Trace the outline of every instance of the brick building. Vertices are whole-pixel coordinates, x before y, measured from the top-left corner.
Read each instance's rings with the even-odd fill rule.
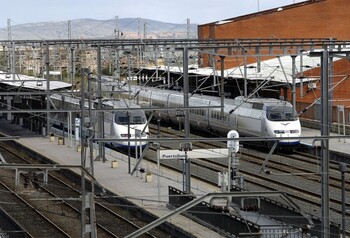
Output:
[[[350,32],[348,31],[350,23],[350,15],[348,11],[350,8],[350,1],[346,0],[312,0],[304,2],[290,5],[246,15],[217,22],[210,23],[198,26],[198,35],[200,39],[206,39],[210,38],[214,39],[241,38],[330,38],[335,38],[345,40],[350,40]]]
[[[198,26],[198,35],[199,39],[265,39],[305,38],[327,38],[341,40],[350,42],[350,13],[349,15],[350,4],[350,0],[311,0],[305,2],[284,6],[277,8],[246,15],[201,25]],[[332,106],[344,105],[346,112],[346,123],[350,120],[349,116],[350,102],[350,80],[348,80],[350,72],[350,64],[348,58],[334,62],[333,70],[333,85],[329,86],[337,85],[332,92],[334,102]],[[306,95],[297,95],[297,102],[300,110],[304,107],[314,102],[320,95],[320,82],[318,81],[311,93],[304,84]],[[320,68],[314,68],[311,70],[306,70],[303,75],[320,76]],[[233,67],[243,63],[240,61],[226,60],[225,68]],[[337,121],[337,112],[335,107],[333,113],[333,120]],[[251,56],[247,63],[253,62],[256,58]],[[315,116],[315,112],[311,112],[307,117]],[[206,61],[202,65],[207,66]]]

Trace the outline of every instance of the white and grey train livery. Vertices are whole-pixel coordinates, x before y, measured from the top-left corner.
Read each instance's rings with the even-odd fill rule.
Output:
[[[240,96],[233,99],[224,99],[224,110],[222,115],[221,108],[212,108],[212,106],[221,106],[221,98],[212,96],[208,96],[193,94],[189,99],[189,107],[204,107],[190,109],[190,127],[202,130],[208,128],[212,131],[225,137],[230,130],[236,130],[241,136],[250,137],[272,137],[283,138],[283,140],[279,140],[279,146],[291,146],[300,144],[301,127],[299,119],[292,106],[289,102],[272,98],[252,98],[248,99]],[[148,87],[131,86],[131,90],[136,96],[137,103],[142,107],[153,108],[151,107],[160,108],[165,107],[178,108],[183,107],[183,93],[174,91]],[[160,110],[159,113],[163,119],[168,119],[178,124],[177,110]],[[287,139],[292,136],[295,139]],[[267,144],[266,140],[261,143]]]
[[[118,141],[105,142],[108,144],[121,148],[125,147],[125,148],[129,147],[133,149],[137,146],[145,147],[148,142],[145,141],[137,142],[130,140],[137,139],[148,139],[149,130],[145,113],[139,106],[130,101],[122,100],[109,99],[107,100],[102,100],[101,108],[103,111],[103,136],[107,139],[118,139]],[[49,97],[55,108],[64,109],[70,109],[77,110],[81,108],[81,98],[72,96],[67,94],[54,94]],[[57,113],[53,123],[59,124],[60,123],[67,124],[67,116],[62,113]],[[92,125],[95,125],[95,131],[97,131],[97,111],[92,110]],[[86,98],[85,103],[85,108],[84,113],[88,116],[88,102]],[[92,108],[97,108],[97,101],[93,101]]]

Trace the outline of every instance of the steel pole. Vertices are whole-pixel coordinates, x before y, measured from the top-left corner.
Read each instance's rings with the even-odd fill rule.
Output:
[[[185,138],[189,138],[190,132],[190,117],[189,110],[185,109],[189,107],[189,88],[188,67],[188,48],[184,46],[183,51],[183,75],[184,83],[183,87],[184,91],[184,106],[185,110],[184,114],[185,114],[184,130],[184,134]],[[189,159],[186,152],[185,161],[186,181],[186,188],[185,192],[190,194],[191,190],[191,162],[190,157]],[[190,148],[189,143],[191,142],[187,142],[185,147],[185,151],[189,150]]]
[[[295,63],[296,59],[296,55],[291,55],[292,59],[292,110],[293,108],[292,114],[293,112],[293,117],[295,116],[294,114],[296,110],[296,67]]]
[[[81,90],[82,94],[81,103],[81,118],[80,123],[81,121],[80,128],[80,132],[81,138],[80,136],[81,150],[81,167],[86,170],[86,158],[85,154],[86,146],[85,140],[83,134],[85,122],[84,110],[85,98],[84,96],[85,92],[84,71],[82,68],[81,72],[82,76],[81,83]],[[86,204],[85,197],[86,193],[85,180],[85,174],[83,170],[81,172],[81,201],[81,212],[81,237],[85,237],[86,228],[85,225],[85,212]]]
[[[322,191],[321,199],[321,203],[322,215],[321,220],[322,234],[322,238],[330,238],[330,230],[329,207],[329,139],[325,139],[321,141],[322,152],[321,165],[321,193]],[[328,66],[329,58],[329,52],[325,48],[321,57],[322,87],[321,94],[322,92],[321,101],[322,108],[321,129],[321,136],[329,136],[330,132],[329,111],[329,86],[328,82],[329,78]]]
[[[97,65],[98,73],[97,71],[98,76],[97,85],[97,91],[98,105],[98,109],[102,109],[102,94],[101,96],[102,84],[101,80],[102,74],[102,68],[101,49],[101,45],[98,45],[97,60]],[[98,128],[99,132],[98,133],[101,138],[104,138],[103,118],[103,112],[99,110],[98,115],[99,115],[97,119],[98,121]],[[98,143],[99,155],[99,159],[102,159],[103,162],[106,162],[105,153],[105,145],[103,141],[102,143]]]
[[[12,80],[16,80],[16,66],[15,68],[16,62],[16,57],[15,46],[15,42],[11,42],[12,48],[11,66]]]
[[[221,86],[220,90],[221,102],[221,115],[223,118],[224,114],[224,101],[225,97],[224,84],[225,81],[223,80],[225,79],[224,76],[225,76],[224,73],[224,67],[225,61],[224,63],[225,57],[226,56],[220,56],[221,66],[221,83],[220,87]]]
[[[244,49],[244,97],[247,97],[248,93],[247,86],[247,54],[246,56],[247,52],[244,48],[243,51]]]
[[[46,69],[46,89],[47,93],[51,92],[50,91],[49,71],[50,60],[49,59],[49,44],[46,44],[46,63],[45,61]],[[48,134],[50,127],[50,114],[49,110],[51,105],[50,104],[50,99],[49,101],[50,95],[48,93],[47,97],[47,102],[46,106],[47,110],[46,116],[47,114],[47,126],[46,124],[47,129],[46,131]]]
[[[168,88],[169,90],[171,85],[170,78],[170,64],[169,53],[170,49],[168,49],[167,52],[167,82]]]

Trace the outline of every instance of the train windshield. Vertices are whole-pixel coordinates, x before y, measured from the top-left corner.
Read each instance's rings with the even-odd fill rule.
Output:
[[[117,124],[126,125],[128,125],[128,115],[129,113],[130,122],[130,124],[145,124],[147,120],[145,115],[143,111],[128,111],[130,112],[128,113],[124,111],[116,111],[115,114],[115,120]]]
[[[297,114],[295,110],[293,114],[293,110],[292,106],[288,105],[283,105],[285,106],[268,106],[266,109],[266,115],[268,120],[273,121],[292,121],[297,120]]]

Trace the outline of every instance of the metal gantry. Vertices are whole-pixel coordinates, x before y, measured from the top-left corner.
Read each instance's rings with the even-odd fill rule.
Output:
[[[204,58],[213,59],[212,67],[216,69],[216,62],[220,59],[221,79],[219,84],[223,104],[225,95],[224,88],[225,79],[224,74],[225,64],[229,58],[240,58],[244,66],[244,72],[242,77],[244,81],[244,95],[248,97],[247,82],[247,57],[254,57],[257,62],[257,69],[260,70],[261,58],[266,57],[277,57],[287,55],[291,55],[293,72],[292,93],[293,104],[295,108],[295,73],[296,69],[295,57],[302,54],[306,51],[310,52],[310,56],[316,56],[321,58],[322,79],[322,103],[321,137],[313,139],[321,140],[322,150],[322,179],[321,183],[322,193],[322,223],[324,238],[329,236],[329,204],[328,179],[330,125],[329,116],[329,66],[332,57],[340,57],[349,58],[350,52],[343,49],[348,46],[350,42],[333,39],[233,39],[212,40],[179,39],[91,39],[77,40],[73,39],[55,40],[16,40],[0,41],[3,47],[4,55],[8,55],[7,65],[0,65],[6,73],[12,75],[12,81],[17,80],[16,75],[25,64],[32,64],[38,60],[37,52],[45,52],[45,62],[41,53],[40,60],[42,66],[40,72],[45,72],[47,87],[45,92],[1,92],[6,96],[43,95],[47,97],[51,94],[50,87],[50,71],[53,67],[51,63],[57,55],[49,53],[57,49],[59,54],[63,52],[70,52],[70,57],[57,57],[64,61],[59,68],[71,69],[68,73],[70,82],[73,86],[75,78],[76,58],[79,54],[81,73],[81,92],[92,95],[91,87],[85,93],[84,75],[85,69],[89,68],[89,83],[91,83],[91,73],[95,72],[97,76],[97,94],[100,101],[102,96],[101,81],[103,70],[108,65],[113,65],[115,80],[120,80],[123,74],[121,68],[126,69],[128,81],[132,79],[132,72],[138,71],[148,66],[150,62],[142,57],[146,58],[153,54],[155,66],[156,78],[158,79],[158,49],[167,49],[167,73],[168,85],[170,85],[169,50],[173,51],[182,56],[180,74],[183,81],[185,124],[184,122],[185,138],[178,139],[182,144],[181,148],[186,151],[191,149],[191,143],[196,139],[190,138],[189,111],[189,52],[193,52]],[[88,143],[99,142],[99,157],[104,159],[103,143],[111,140],[104,139],[102,125],[95,133],[95,138],[91,137],[88,142],[81,138],[81,146]],[[185,175],[183,188],[186,193],[191,193],[191,169],[190,159],[186,158],[184,169]],[[81,158],[81,165],[83,169],[90,170],[93,176],[93,154],[90,150],[90,168],[86,161],[86,147],[82,146]],[[37,111],[46,113],[46,135],[50,130],[50,100],[47,100],[47,107]],[[33,50],[24,56],[31,59],[26,62],[21,62],[21,68],[18,64],[16,54],[28,51],[28,47]],[[245,141],[256,140],[271,140],[275,138],[250,138]],[[86,221],[82,218],[82,228],[83,236]],[[157,138],[149,141],[159,143],[163,139]],[[83,116],[80,129],[83,130],[85,125]],[[82,186],[86,183],[83,172],[82,177]],[[1,111],[10,113],[11,109]],[[96,108],[102,114],[101,107]],[[86,201],[83,198],[83,208]],[[94,222],[92,215],[90,222]],[[104,116],[99,116],[101,121]],[[60,50],[65,48],[69,51]],[[141,48],[145,52],[140,52]],[[222,141],[226,139],[218,138]],[[198,56],[198,62],[201,62]]]

